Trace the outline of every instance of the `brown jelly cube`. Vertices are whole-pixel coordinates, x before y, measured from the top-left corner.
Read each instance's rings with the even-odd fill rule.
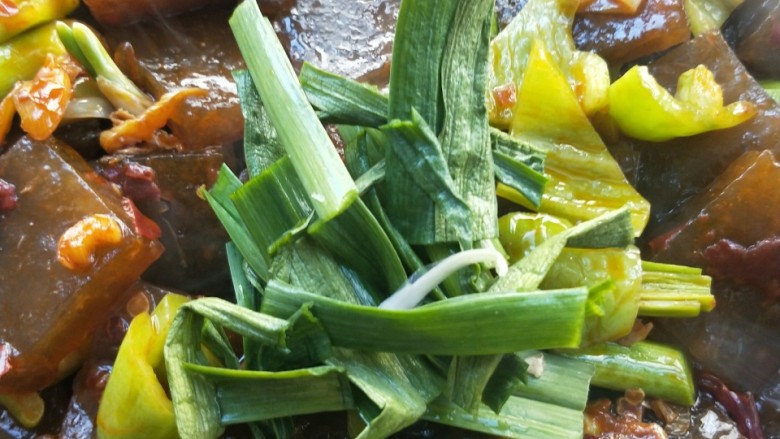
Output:
[[[136,219],[124,210],[122,196],[100,176],[71,148],[54,140],[39,143],[23,137],[0,157],[0,177],[16,186],[18,201],[15,208],[0,215],[0,367],[0,393],[37,390],[48,386],[77,367],[96,327],[103,322],[110,309],[122,300],[125,291],[163,251],[161,243],[140,236],[135,230]],[[122,229],[122,240],[116,244],[99,248],[94,252],[94,263],[83,271],[68,269],[58,259],[58,241],[65,231],[81,220],[94,215],[105,215],[114,219]]]

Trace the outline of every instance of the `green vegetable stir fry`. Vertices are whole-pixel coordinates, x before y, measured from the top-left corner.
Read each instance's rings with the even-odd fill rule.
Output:
[[[689,407],[697,401],[692,367],[681,348],[644,340],[650,328],[641,318],[695,318],[716,308],[710,278],[699,268],[644,260],[638,242],[651,218],[651,205],[628,179],[603,140],[611,133],[653,144],[747,124],[759,113],[759,104],[745,100],[728,101],[712,70],[702,64],[680,75],[673,95],[642,65],[621,67],[592,51],[578,49],[573,34],[575,12],[607,6],[573,0],[529,0],[512,22],[498,30],[494,0],[402,0],[398,16],[388,88],[384,90],[305,63],[296,73],[275,30],[255,1],[243,0],[228,20],[247,68],[232,72],[241,102],[245,172],[241,177],[224,164],[214,182],[197,189],[229,236],[226,252],[235,301],[170,293],[151,310],[136,313],[119,348],[96,415],[95,434],[101,438],[218,438],[233,424],[244,424],[253,438],[292,437],[295,416],[326,412],[348,412],[350,435],[361,439],[390,437],[421,420],[510,438],[597,438],[603,427],[587,406],[593,388],[612,389],[641,404],[644,397]],[[112,153],[146,142],[171,140],[164,128],[184,100],[203,98],[205,91],[192,87],[151,97],[119,68],[93,28],[66,18],[78,2],[0,2],[0,139],[8,135],[18,113],[22,129],[32,140],[47,140],[62,121],[84,118],[111,119],[98,141],[105,152]],[[58,243],[62,265],[69,250],[83,263],[65,268],[85,272],[102,263],[93,256],[133,234],[152,250],[143,263],[133,259],[138,275],[160,254],[153,244],[162,231],[124,202],[104,208],[129,214],[99,227],[68,230],[82,241]],[[43,402],[34,386],[3,382],[5,356],[14,356],[0,332],[0,402],[25,428],[33,428],[43,417]],[[690,32],[697,36],[720,27],[739,2],[686,0]],[[624,434],[665,435],[658,426],[638,417]],[[52,382],[71,372],[62,353]],[[636,12],[639,3],[615,0],[613,7]],[[41,98],[36,91],[48,86],[64,90]],[[343,141],[343,155],[333,147],[333,136]],[[764,82],[769,93],[780,89],[775,82]],[[67,105],[80,99],[86,110]],[[10,13],[23,5],[25,14]]]
[[[638,315],[695,315],[714,306],[708,279],[695,270],[644,265],[631,243],[647,221],[649,205],[628,184],[589,122],[579,96],[571,88],[560,61],[552,58],[541,31],[521,24],[525,21],[542,21],[538,13],[563,24],[553,30],[566,36],[573,16],[562,2],[532,0],[519,17],[490,44],[493,2],[403,2],[394,47],[389,95],[305,65],[299,83],[271,26],[252,2],[242,3],[230,20],[250,71],[237,73],[244,103],[259,103],[271,126],[252,118],[257,109],[245,108],[250,180],[243,185],[225,167],[215,188],[203,193],[230,233],[234,250],[230,254],[239,305],[201,299],[184,306],[173,322],[165,350],[167,371],[179,434],[183,437],[217,437],[228,423],[253,422],[255,431],[280,433],[285,417],[317,411],[352,410],[364,425],[358,437],[387,437],[421,418],[509,437],[582,437],[582,412],[591,369],[602,386],[623,389],[641,386],[650,395],[687,405],[694,400],[689,366],[679,351],[636,342],[625,354],[608,344],[630,333]],[[510,259],[509,269],[500,269],[506,248],[538,229],[531,221],[524,232],[516,220],[512,232],[500,233],[495,187],[497,176],[507,191],[560,227],[527,244],[526,254]],[[571,367],[585,374],[571,388],[551,387],[528,394],[522,390],[538,378],[529,377],[524,352],[529,350],[560,350],[542,355],[556,360],[561,355],[578,360]],[[510,120],[511,136],[491,128],[485,98],[489,81],[521,78]],[[337,120],[345,142],[346,165],[337,156],[318,118]],[[467,271],[450,270],[448,280],[438,285],[423,281],[436,270],[479,251]],[[529,50],[498,56],[502,77],[486,61],[510,41],[516,50],[524,44]],[[224,329],[243,336],[243,358],[226,344]],[[607,343],[605,357],[574,349]],[[601,98],[588,96],[587,101],[605,102],[607,89],[586,86],[588,93],[603,93]],[[251,151],[270,147],[262,139],[277,138],[272,156]],[[667,281],[661,288],[649,280],[654,272]],[[656,358],[641,350],[668,349]],[[511,56],[514,65],[501,64],[501,56]]]

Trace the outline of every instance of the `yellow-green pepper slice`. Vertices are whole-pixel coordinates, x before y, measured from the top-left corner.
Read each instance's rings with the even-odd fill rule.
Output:
[[[66,54],[66,50],[58,36],[54,23],[49,23],[26,32],[0,45],[0,99],[6,96],[13,88],[17,81],[32,79],[43,64],[48,54],[61,55]]]
[[[713,130],[729,128],[746,121],[755,115],[756,109],[752,102],[738,101],[727,106],[723,106],[723,94],[720,85],[716,82],[712,73],[707,67],[701,65],[685,72],[678,79],[677,90],[674,96],[656,81],[645,66],[636,66],[632,68],[609,87],[609,113],[623,133],[637,139],[651,141],[664,141],[672,138],[689,136]]]
[[[573,226],[569,221],[542,213],[515,212],[499,217],[499,239],[502,246],[508,254],[510,263],[514,263],[530,253],[536,247],[549,238]]]
[[[102,438],[157,438],[162,439],[178,437],[173,406],[159,377],[164,377],[163,347],[171,323],[178,309],[190,299],[176,294],[168,294],[160,302],[152,314],[144,312],[134,317],[119,350],[110,376],[101,400],[97,417],[97,437]]]
[[[17,35],[25,31],[43,23],[61,18],[76,9],[79,4],[79,0],[2,0],[0,3],[0,43],[4,42]]]
[[[618,339],[630,333],[638,314],[640,303],[640,289],[642,281],[642,263],[638,249],[632,246],[627,248],[584,249],[574,248],[565,248],[551,268],[541,286],[544,289],[568,288],[573,286],[586,285],[592,288],[610,280],[610,285],[592,289],[588,301],[589,305],[585,320],[582,345],[588,346]]]

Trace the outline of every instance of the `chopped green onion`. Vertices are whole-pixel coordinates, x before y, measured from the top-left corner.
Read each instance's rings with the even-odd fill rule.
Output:
[[[709,276],[703,275],[701,269],[670,264],[665,264],[642,261],[642,280],[640,291],[639,315],[643,316],[664,317],[696,317],[702,312],[708,312],[715,308],[715,298],[712,294],[711,289],[712,280]]]
[[[378,127],[387,123],[388,105],[387,97],[381,94],[376,87],[363,84],[317,68],[305,62],[301,69],[299,77],[300,83],[312,105],[319,110],[318,115],[323,122],[365,126],[370,127]]]
[[[360,350],[437,355],[482,355],[565,346],[574,347],[580,344],[587,290],[582,288],[554,291],[532,292],[524,294],[504,293],[468,295],[424,305],[413,309],[400,311],[353,305],[310,293],[280,282],[271,281],[265,290],[262,312],[283,318],[288,317],[306,303],[312,303],[312,312],[324,325],[334,346]]]
[[[285,155],[284,147],[280,144],[278,135],[270,120],[250,74],[246,69],[233,72],[233,74],[240,100],[242,114],[244,118],[244,154],[248,173],[250,178],[258,175],[264,170],[275,163]]]
[[[582,439],[583,419],[582,411],[519,397],[510,397],[498,415],[486,407],[481,408],[477,415],[461,409],[443,398],[438,399],[429,405],[428,410],[422,418],[432,421],[452,426],[491,434],[506,438],[531,439]]]
[[[240,181],[227,166],[223,165],[219,172],[217,180],[214,185],[209,191],[203,190],[199,192],[207,201],[236,247],[257,276],[262,280],[267,281],[269,276],[270,258],[266,249],[260,247],[254,242],[250,233],[230,197],[241,185]]]
[[[338,155],[329,137],[301,88],[295,73],[270,21],[262,15],[256,2],[245,1],[238,6],[229,20],[242,54],[277,134],[300,178],[312,205],[319,218],[326,221],[340,214],[354,201],[357,191],[354,183]]]
[[[644,341],[635,343],[629,347],[612,343],[608,343],[578,351],[561,351],[561,353],[572,358],[592,364],[596,369],[592,381],[593,385],[615,390],[624,390],[632,388],[640,388],[649,396],[666,400],[680,405],[691,406],[695,400],[695,391],[691,368],[685,356],[679,349],[653,342]]]
[[[189,372],[203,377],[215,387],[217,400],[220,410],[220,420],[223,425],[267,420],[280,417],[322,412],[347,410],[354,407],[350,388],[343,369],[331,366],[324,366],[278,372],[235,370],[189,364],[185,366]]]
[[[584,410],[588,399],[591,380],[595,370],[593,365],[551,352],[543,352],[543,359],[544,364],[542,373],[539,377],[529,376],[526,382],[515,387],[513,391],[514,395],[569,408],[576,410]],[[523,358],[527,358],[533,352],[525,352],[516,354]]]

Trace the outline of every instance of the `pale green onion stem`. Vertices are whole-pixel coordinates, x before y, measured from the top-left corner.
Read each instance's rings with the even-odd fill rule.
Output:
[[[99,87],[109,101],[117,108],[121,108],[136,116],[140,115],[153,104],[153,100],[142,91],[118,68],[98,37],[89,27],[76,21],[70,26],[63,22],[57,22],[57,28],[58,34],[69,52],[84,65],[87,70],[97,78]]]
[[[473,264],[483,263],[495,269],[499,276],[505,275],[508,270],[508,263],[501,253],[493,249],[473,249],[460,252],[446,258],[441,261],[415,281],[404,286],[380,304],[379,308],[400,310],[413,308],[423,300],[427,295],[431,291],[453,273],[460,269]]]

